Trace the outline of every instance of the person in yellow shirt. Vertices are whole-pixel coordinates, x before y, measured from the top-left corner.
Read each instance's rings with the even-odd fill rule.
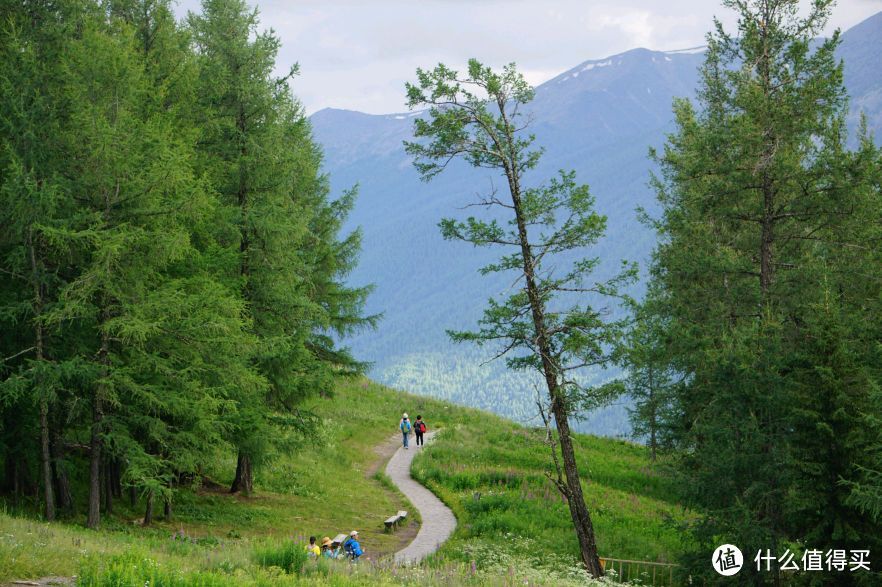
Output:
[[[320,547],[316,544],[316,536],[310,536],[309,543],[310,544],[305,547],[307,552],[310,557],[315,558],[319,557],[321,553]]]

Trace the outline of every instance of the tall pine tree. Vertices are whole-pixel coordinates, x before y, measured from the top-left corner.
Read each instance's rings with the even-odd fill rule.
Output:
[[[879,526],[849,505],[847,485],[856,480],[879,440],[877,431],[861,431],[864,419],[878,413],[873,398],[879,379],[872,331],[863,325],[863,313],[878,303],[880,274],[869,242],[856,239],[855,227],[862,224],[878,234],[878,195],[860,155],[845,151],[844,120],[846,104],[841,67],[833,55],[840,37],[813,42],[826,24],[832,2],[817,0],[803,16],[795,0],[724,1],[739,13],[737,36],[726,33],[720,23],[709,37],[697,108],[686,101],[675,102],[676,128],[659,159],[663,176],[655,183],[664,212],[657,226],[661,233],[652,278],[666,303],[654,305],[667,331],[669,367],[683,377],[664,425],[674,431],[686,498],[703,513],[692,527],[699,546],[689,570],[694,574],[711,573],[705,558],[720,541],[739,545],[745,553],[750,581],[781,583],[779,571],[758,572],[750,560],[763,548],[780,557],[786,550],[860,548],[878,549]]]
[[[0,318],[5,334],[0,341],[0,449],[7,488],[15,497],[40,491],[46,517],[53,518],[56,500],[67,513],[73,509],[73,478],[89,478],[87,525],[96,527],[125,487],[146,499],[145,523],[150,523],[156,500],[164,501],[168,517],[176,491],[202,478],[204,455],[230,443],[241,453],[237,484],[251,490],[251,465],[270,454],[271,445],[293,427],[306,432],[317,420],[299,409],[302,398],[317,391],[329,392],[335,377],[360,373],[364,367],[338,342],[348,333],[376,322],[361,314],[370,287],[352,288],[343,282],[356,261],[361,235],[339,233],[356,196],[353,191],[332,202],[309,124],[285,82],[272,77],[278,42],[272,34],[257,34],[257,17],[240,2],[207,2],[205,17],[192,17],[188,27],[176,23],[168,0],[70,0],[61,2],[5,3],[0,44],[0,219]],[[70,476],[71,467],[85,465],[89,474]]]
[[[374,318],[360,316],[368,288],[349,288],[342,283],[358,250],[358,233],[337,242],[337,233],[352,201],[349,196],[334,204],[327,200],[327,183],[319,174],[320,155],[311,137],[309,123],[286,83],[296,74],[296,66],[285,78],[277,79],[273,73],[280,42],[272,32],[260,32],[257,13],[240,0],[205,0],[202,14],[188,16],[200,62],[200,103],[204,130],[199,147],[201,164],[238,229],[233,245],[238,251],[229,277],[241,290],[258,344],[251,360],[268,383],[267,393],[241,397],[230,439],[238,447],[237,470],[230,491],[253,491],[253,468],[268,452],[275,436],[267,418],[275,410],[290,414],[308,392],[330,388],[330,375],[336,368],[358,371],[362,368],[325,333],[330,329],[342,334],[374,323]]]
[[[72,225],[76,207],[60,176],[65,157],[59,138],[67,117],[60,65],[66,44],[82,11],[73,3],[36,3],[28,5],[5,3],[0,44],[0,235],[0,270],[4,277],[0,291],[3,336],[0,393],[0,405],[5,406],[3,430],[8,479],[17,495],[28,476],[26,452],[20,440],[30,438],[32,429],[39,430],[39,458],[45,518],[52,520],[56,513],[50,423],[58,409],[57,395],[63,387],[67,364],[58,329],[47,324],[45,317],[65,279],[68,262],[53,236],[56,230]],[[67,484],[61,483],[61,506],[70,506]],[[26,425],[35,406],[37,410],[38,426]]]
[[[542,153],[533,147],[534,136],[524,132],[529,123],[522,109],[535,94],[512,63],[499,72],[471,59],[463,76],[441,64],[431,71],[417,70],[417,83],[407,85],[408,107],[429,107],[429,116],[414,119],[414,136],[422,142],[407,142],[406,147],[424,181],[442,172],[450,161],[460,156],[473,166],[492,170],[504,179],[508,194],[500,197],[495,191],[478,199],[476,205],[488,211],[487,218],[445,219],[439,224],[444,238],[500,248],[505,252],[499,261],[482,269],[482,273],[504,272],[514,276],[515,292],[501,301],[491,299],[476,332],[451,332],[452,340],[499,345],[497,358],[505,356],[507,367],[539,374],[546,390],[538,403],[548,430],[554,473],[551,478],[568,504],[583,564],[594,578],[602,575],[593,524],[582,490],[581,479],[569,423],[580,411],[603,402],[617,386],[586,386],[579,370],[608,364],[622,333],[623,321],[606,317],[606,310],[588,303],[590,295],[603,302],[619,296],[618,289],[635,278],[636,269],[626,264],[619,276],[595,282],[590,278],[600,259],[580,257],[579,253],[596,242],[605,234],[606,218],[596,213],[588,186],[576,183],[575,172],[563,172],[541,184],[530,177]]]

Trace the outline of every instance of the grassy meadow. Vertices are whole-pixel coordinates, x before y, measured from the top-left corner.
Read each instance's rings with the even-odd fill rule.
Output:
[[[549,572],[577,567],[578,549],[567,505],[545,474],[551,471],[549,448],[544,444],[544,431],[519,427],[483,414],[481,421],[445,429],[434,446],[415,460],[411,473],[451,506],[460,522],[457,532],[441,551],[454,560],[474,561],[479,568],[529,567]],[[591,511],[601,557],[668,563],[674,563],[684,546],[677,524],[689,514],[671,498],[676,494],[668,479],[648,465],[645,448],[625,441],[579,435],[577,449],[586,498]]]
[[[316,397],[306,406],[324,420],[319,438],[305,439],[257,471],[252,496],[230,496],[226,491],[236,466],[231,451],[220,451],[206,461],[206,480],[198,490],[177,495],[171,520],[158,519],[148,528],[137,523],[143,513],[143,499],[133,506],[125,499],[114,502],[114,515],[105,517],[100,533],[83,528],[84,513],[51,525],[37,521],[33,504],[7,505],[0,515],[0,582],[49,576],[77,576],[80,585],[162,585],[409,584],[584,584],[567,507],[545,476],[550,460],[542,431],[524,428],[494,415],[388,389],[365,380],[342,382],[333,397]],[[673,499],[670,482],[648,465],[644,448],[618,440],[579,436],[578,452],[602,557],[672,562],[683,547],[674,523],[687,515]],[[414,514],[408,526],[390,534],[383,532],[383,520],[399,509],[414,510],[381,473],[393,448],[397,423],[402,411],[423,415],[431,429],[441,430],[434,444],[414,460],[413,474],[450,505],[460,522],[452,539],[422,567],[408,570],[394,566],[387,557],[414,537],[420,521]],[[367,558],[357,565],[301,561],[299,545],[310,535],[332,535],[358,528]]]

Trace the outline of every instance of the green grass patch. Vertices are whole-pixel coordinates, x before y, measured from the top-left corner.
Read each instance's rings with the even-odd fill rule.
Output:
[[[302,573],[309,559],[308,554],[303,544],[297,544],[293,541],[288,540],[280,543],[273,542],[259,545],[255,547],[253,558],[257,565],[264,568],[278,568],[288,573]]]
[[[479,566],[499,566],[499,552],[530,559],[540,567],[561,567],[560,560],[552,561],[536,553],[553,552],[572,563],[578,560],[578,544],[572,528],[568,505],[547,477],[552,471],[550,450],[544,442],[544,431],[527,429],[485,414],[482,424],[468,422],[445,430],[431,447],[414,460],[413,475],[436,492],[456,512],[460,525],[454,537],[443,549],[447,555],[463,561],[475,560]],[[601,556],[659,562],[674,562],[685,546],[675,525],[689,515],[672,499],[676,492],[669,478],[649,466],[644,447],[625,441],[577,435],[576,448],[586,501],[591,512]]]
[[[248,498],[226,492],[235,469],[235,455],[222,447],[206,460],[206,474],[213,481],[197,489],[177,492],[172,520],[159,519],[148,529],[135,523],[143,514],[143,497],[133,506],[125,499],[115,501],[114,516],[105,516],[99,533],[84,529],[82,514],[50,525],[37,521],[34,508],[0,512],[0,582],[49,576],[79,576],[82,585],[192,585],[382,585],[415,584],[437,585],[586,584],[584,573],[579,569],[577,543],[566,504],[546,477],[551,461],[543,431],[528,429],[484,412],[388,389],[365,380],[341,382],[333,397],[315,397],[305,405],[324,421],[320,435],[275,456],[269,465],[255,471],[256,492]],[[677,503],[670,479],[648,464],[645,448],[628,442],[579,435],[576,440],[577,457],[602,556],[664,562],[673,561],[685,546],[673,524],[689,516]],[[424,565],[411,569],[397,568],[385,557],[399,548],[399,533],[385,533],[383,521],[402,508],[413,521],[418,515],[386,477],[376,448],[396,436],[399,418],[405,410],[414,418],[420,413],[438,437],[414,459],[413,474],[451,507],[460,523],[451,540]],[[308,536],[332,536],[358,529],[366,557],[356,565],[334,561],[303,560]]]
[[[186,572],[164,565],[156,560],[136,553],[116,556],[104,561],[95,556],[81,563],[76,583],[78,587],[141,587],[145,586],[156,587],[225,587],[231,583],[226,577],[210,572]]]

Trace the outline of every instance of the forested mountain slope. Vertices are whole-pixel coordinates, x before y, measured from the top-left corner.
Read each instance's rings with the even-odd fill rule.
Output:
[[[355,355],[375,363],[372,376],[385,383],[487,409],[523,421],[536,421],[532,383],[506,371],[500,363],[480,364],[492,356],[492,350],[452,345],[444,330],[473,327],[487,298],[509,289],[510,281],[481,277],[476,270],[491,259],[486,252],[443,241],[436,225],[442,216],[466,216],[470,211],[459,209],[477,193],[502,187],[500,180],[461,166],[426,185],[420,182],[401,143],[410,137],[413,113],[381,115],[326,109],[311,116],[315,136],[325,151],[325,170],[330,173],[334,192],[359,184],[359,198],[349,222],[364,229],[364,256],[350,278],[354,284],[373,282],[377,288],[367,310],[386,313],[380,329],[353,338]],[[600,212],[608,216],[607,238],[592,252],[603,259],[601,276],[628,258],[644,265],[655,238],[637,219],[636,207],[655,211],[654,196],[648,186],[652,166],[647,156],[650,147],[660,147],[672,126],[671,104],[674,97],[692,97],[697,83],[697,69],[703,61],[701,49],[667,52],[637,49],[607,58],[587,61],[537,87],[533,105],[533,131],[547,152],[531,177],[538,182],[562,168],[576,169],[578,181],[589,182]],[[862,112],[866,112],[871,131],[882,132],[882,62],[877,58],[882,44],[882,17],[881,13],[845,32],[839,54],[845,62],[845,75],[853,109],[850,119],[852,138]],[[620,404],[594,415],[581,425],[582,430],[611,435],[627,433],[626,410]],[[595,373],[600,381],[611,374]]]

